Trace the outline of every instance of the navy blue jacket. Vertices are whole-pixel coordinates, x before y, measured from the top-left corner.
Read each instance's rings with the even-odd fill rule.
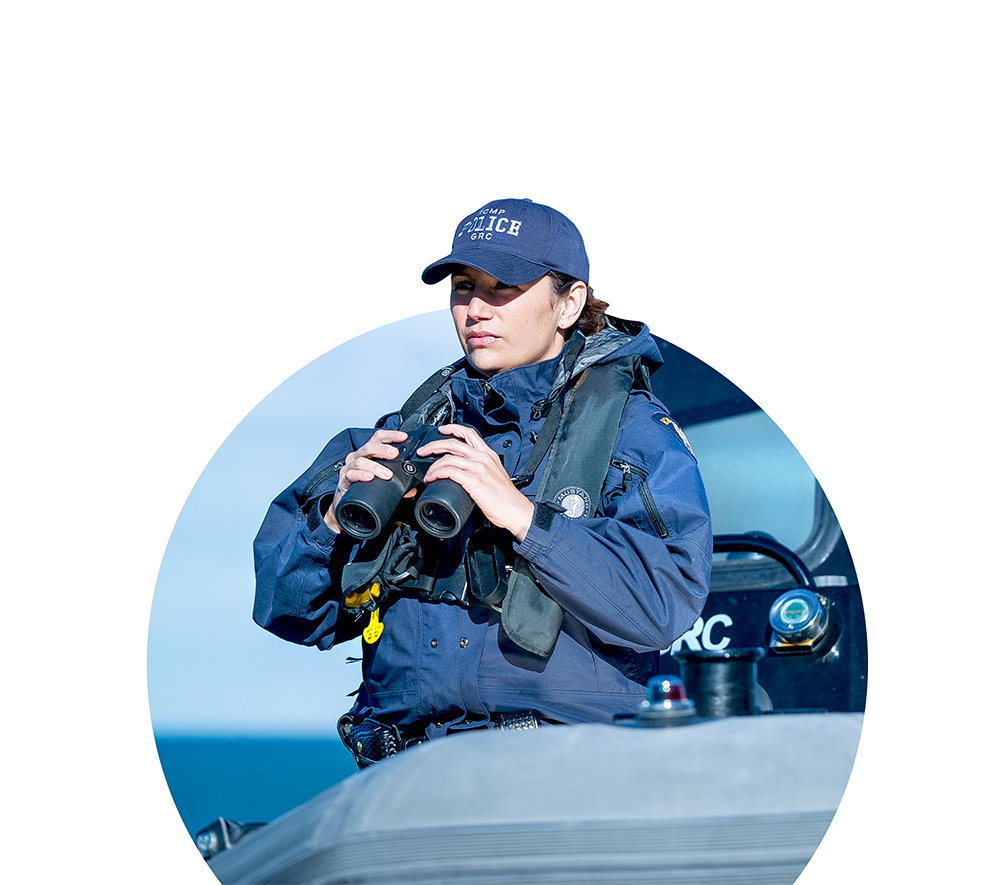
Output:
[[[396,596],[380,614],[384,630],[374,645],[363,641],[362,683],[353,712],[403,726],[432,720],[443,724],[426,728],[430,738],[447,732],[448,723],[488,722],[489,713],[533,709],[545,718],[561,722],[610,721],[614,714],[635,712],[647,679],[658,672],[658,653],[690,628],[700,614],[708,589],[712,550],[712,533],[706,497],[696,461],[660,403],[646,391],[633,390],[626,404],[599,507],[594,518],[555,517],[548,532],[533,523],[523,543],[512,545],[529,563],[539,585],[566,611],[561,632],[548,660],[523,651],[504,635],[497,610],[430,602],[414,596]],[[319,516],[318,501],[334,492],[339,475],[331,467],[371,438],[372,428],[344,430],[330,442],[307,472],[273,501],[255,541],[256,595],[253,617],[259,625],[286,640],[325,649],[359,634],[369,618],[356,619],[341,606],[341,570],[358,549],[354,539],[331,531]],[[532,406],[550,393],[559,358],[498,373],[488,381],[463,367],[449,381],[457,408],[456,422],[474,427],[497,454],[512,477],[524,466],[543,420],[532,415]],[[660,363],[659,351],[645,326],[605,359],[639,352],[652,368]],[[464,582],[466,576],[458,543],[438,581]],[[532,500],[546,462],[523,492]],[[384,426],[395,427],[399,418],[393,415]]]

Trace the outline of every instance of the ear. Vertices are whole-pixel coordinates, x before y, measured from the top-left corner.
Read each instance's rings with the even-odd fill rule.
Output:
[[[587,293],[587,285],[581,281],[577,280],[560,300],[559,328],[566,331],[576,323],[586,303]]]

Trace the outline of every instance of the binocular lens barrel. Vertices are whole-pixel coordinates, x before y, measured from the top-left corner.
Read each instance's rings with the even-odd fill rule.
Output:
[[[417,522],[423,529],[431,534],[442,538],[451,536],[454,532],[457,522],[453,513],[441,504],[434,502],[430,502],[419,507],[416,513]]]
[[[459,532],[474,508],[474,503],[459,483],[447,479],[441,479],[426,486],[415,507],[415,517],[419,526],[429,534],[442,539],[450,538]]]
[[[422,444],[443,437],[435,426],[423,425],[412,432],[396,460],[385,462],[394,475],[388,480],[376,479],[366,482],[356,482],[351,485],[337,504],[336,520],[344,532],[358,540],[366,541],[378,536],[388,525],[404,496],[412,489],[424,485],[415,505],[414,513],[418,526],[432,536],[442,539],[450,538],[461,530],[475,505],[460,483],[445,478],[423,485],[424,474],[434,458],[417,458],[414,453]]]
[[[346,533],[359,540],[366,540],[379,535],[381,528],[381,522],[376,514],[360,502],[349,502],[338,507],[337,516],[337,522]]]
[[[393,479],[387,480],[376,479],[368,482],[358,482],[351,485],[338,504],[335,517],[342,530],[358,540],[369,540],[379,535],[388,524],[403,497],[412,485],[408,478],[394,475]]]

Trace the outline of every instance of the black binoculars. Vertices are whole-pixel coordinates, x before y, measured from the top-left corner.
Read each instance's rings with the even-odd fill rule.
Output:
[[[399,455],[391,461],[384,462],[394,474],[387,481],[377,477],[370,481],[352,483],[337,505],[335,515],[338,524],[345,533],[359,540],[368,540],[379,535],[388,524],[404,496],[412,489],[425,485],[414,505],[414,515],[419,527],[436,538],[450,538],[459,532],[474,508],[474,503],[462,486],[453,480],[443,479],[424,484],[425,473],[437,456],[417,457],[415,453],[418,448],[437,439],[451,439],[432,425],[422,425],[408,433],[408,439],[398,445]]]

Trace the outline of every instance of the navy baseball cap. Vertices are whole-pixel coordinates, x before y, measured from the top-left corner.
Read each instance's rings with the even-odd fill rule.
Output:
[[[524,199],[503,199],[490,202],[461,221],[456,229],[451,253],[428,266],[422,273],[422,280],[428,284],[437,283],[462,265],[475,268],[509,285],[519,285],[536,280],[553,269],[589,284],[589,262],[581,234],[570,219],[550,207]]]

